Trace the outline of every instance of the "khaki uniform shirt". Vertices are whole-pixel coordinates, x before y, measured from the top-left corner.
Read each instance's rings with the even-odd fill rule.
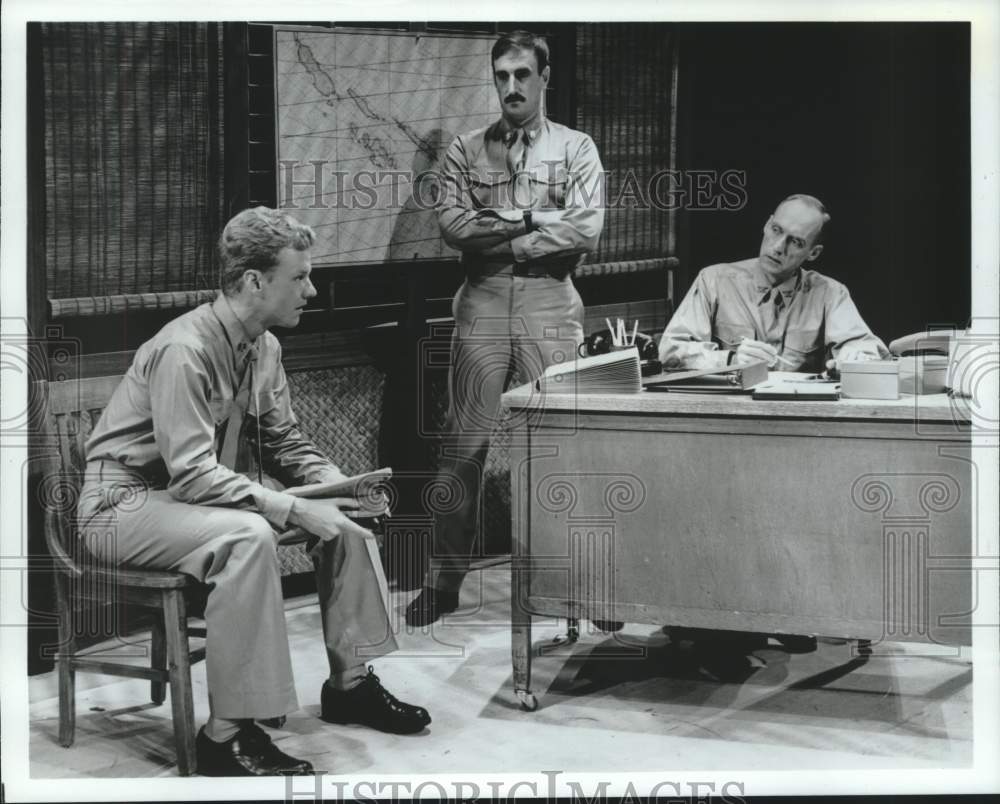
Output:
[[[161,331],[137,350],[134,360],[102,414],[86,446],[88,463],[101,460],[118,463],[155,485],[168,490],[177,500],[193,504],[234,507],[260,512],[275,529],[284,530],[294,497],[269,488],[221,464],[217,456],[227,420],[235,408],[240,415],[237,397],[249,350],[256,350],[252,387],[243,404],[249,408],[246,429],[249,441],[258,450],[264,470],[285,485],[330,481],[343,475],[301,432],[291,407],[287,379],[281,363],[281,347],[276,337],[267,331],[252,342],[222,294],[212,303],[204,304],[168,323]]]
[[[502,118],[490,126],[457,136],[444,156],[438,218],[445,243],[463,252],[463,261],[470,270],[484,269],[486,273],[508,272],[517,264],[543,263],[573,270],[584,254],[596,248],[604,221],[604,173],[595,144],[588,135],[544,119],[532,130],[512,130]],[[500,219],[498,212],[508,212],[507,220],[517,220],[516,210],[542,210],[547,217],[530,232],[509,238],[510,224]]]
[[[707,369],[727,365],[743,337],[768,342],[784,359],[774,368],[789,371],[822,371],[828,358],[836,358],[848,350],[874,358],[886,358],[889,354],[883,342],[873,334],[863,320],[844,284],[811,270],[802,269],[776,288],[783,296],[784,304],[775,324],[771,326],[763,305],[773,303],[772,288],[754,258],[739,262],[713,265],[701,271],[664,331],[660,344],[660,357],[665,369]]]

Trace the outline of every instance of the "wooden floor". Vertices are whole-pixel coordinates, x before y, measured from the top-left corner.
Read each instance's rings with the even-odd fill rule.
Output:
[[[470,575],[462,592],[462,608],[429,631],[407,631],[401,613],[414,593],[393,593],[401,651],[375,663],[386,687],[403,700],[427,706],[434,720],[425,732],[412,736],[389,736],[362,727],[329,725],[318,719],[320,686],[327,671],[315,598],[289,600],[288,625],[301,708],[273,736],[286,752],[311,760],[316,768],[335,774],[478,773],[559,769],[569,773],[603,769],[634,772],[673,769],[939,768],[968,766],[972,761],[972,667],[968,652],[903,643],[888,646],[895,655],[858,661],[849,644],[822,641],[814,654],[788,654],[777,646],[755,652],[756,672],[740,685],[706,680],[677,653],[660,630],[630,625],[616,639],[589,631],[589,623],[581,623],[581,640],[568,646],[552,642],[565,628],[565,622],[544,621],[535,628],[535,643],[552,649],[533,664],[540,708],[532,714],[519,709],[512,692],[509,647],[509,569],[501,564]],[[175,773],[169,705],[151,706],[146,682],[87,675],[77,676],[77,744],[66,750],[56,743],[58,720],[55,674],[30,679],[31,713],[30,771],[32,778],[172,777]],[[203,722],[207,713],[204,662],[193,669],[196,721]]]

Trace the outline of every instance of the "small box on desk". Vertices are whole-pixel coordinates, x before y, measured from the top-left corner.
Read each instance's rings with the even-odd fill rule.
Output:
[[[840,365],[841,387],[841,395],[846,398],[895,400],[899,398],[899,362],[888,360],[865,361],[844,363]]]

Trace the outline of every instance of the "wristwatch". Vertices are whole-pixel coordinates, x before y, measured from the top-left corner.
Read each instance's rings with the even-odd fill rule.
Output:
[[[532,213],[530,209],[525,209],[523,212],[523,219],[525,227],[525,232],[526,234],[531,232],[533,228],[532,217]]]

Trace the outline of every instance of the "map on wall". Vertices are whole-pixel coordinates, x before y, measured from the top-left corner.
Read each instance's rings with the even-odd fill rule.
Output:
[[[317,240],[312,251],[314,265],[437,258],[456,254],[441,240],[433,207],[437,192],[435,174],[449,144],[457,133],[488,125],[499,115],[488,59],[493,37],[305,29],[277,29],[275,55],[279,206],[316,230]]]

